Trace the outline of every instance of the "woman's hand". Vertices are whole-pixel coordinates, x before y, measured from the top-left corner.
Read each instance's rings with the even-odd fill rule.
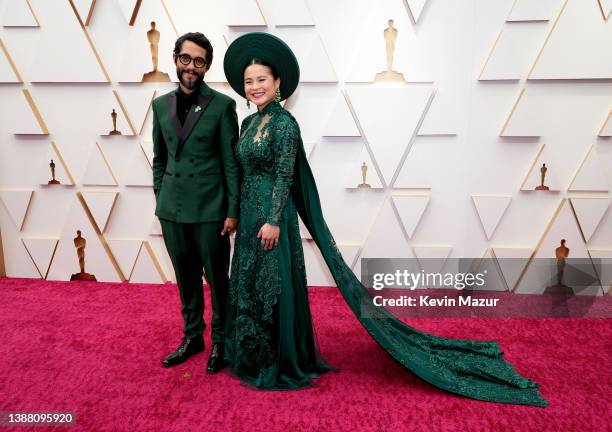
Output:
[[[264,250],[270,250],[278,244],[279,240],[280,231],[280,227],[272,225],[265,223],[260,229],[257,235],[257,238],[261,238],[261,243]]]

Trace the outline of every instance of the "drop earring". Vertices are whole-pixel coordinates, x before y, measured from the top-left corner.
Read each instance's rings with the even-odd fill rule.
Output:
[[[247,109],[250,109],[250,102],[248,98],[247,97],[246,103]]]
[[[276,90],[275,96],[275,100],[276,102],[280,102],[281,100],[281,95],[280,90],[278,87]]]

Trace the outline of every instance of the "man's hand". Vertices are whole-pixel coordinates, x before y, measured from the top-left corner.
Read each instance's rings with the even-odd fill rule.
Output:
[[[280,227],[278,226],[271,225],[267,223],[262,226],[257,235],[257,238],[261,238],[261,243],[264,250],[270,250],[276,246],[279,243]]]
[[[222,235],[234,233],[236,230],[238,219],[234,218],[226,218],[224,222],[224,225],[222,230],[220,234]]]

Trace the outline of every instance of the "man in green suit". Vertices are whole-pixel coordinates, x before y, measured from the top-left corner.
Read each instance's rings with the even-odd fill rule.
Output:
[[[212,62],[213,50],[209,41],[202,33],[187,33],[176,41],[173,56],[180,84],[177,89],[153,100],[153,139],[154,149],[153,170],[156,214],[160,221],[165,243],[174,268],[181,300],[181,311],[184,321],[184,336],[179,347],[162,361],[163,366],[168,367],[182,363],[192,355],[204,350],[203,333],[205,326],[203,315],[204,306],[202,270],[211,289],[212,309],[212,339],[213,345],[207,367],[208,373],[215,373],[224,367],[223,354],[223,331],[227,292],[230,248],[229,235],[236,230],[239,207],[239,173],[234,154],[234,146],[238,136],[238,126],[234,100],[210,88],[202,81]]]

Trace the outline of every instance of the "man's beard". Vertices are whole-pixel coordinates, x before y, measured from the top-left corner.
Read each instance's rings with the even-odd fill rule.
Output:
[[[197,76],[196,80],[190,81],[183,79],[182,74],[185,71],[181,71],[177,66],[176,73],[177,71],[177,76],[181,84],[188,89],[191,90],[198,88],[202,83],[203,81],[203,74],[196,72],[194,72]]]

